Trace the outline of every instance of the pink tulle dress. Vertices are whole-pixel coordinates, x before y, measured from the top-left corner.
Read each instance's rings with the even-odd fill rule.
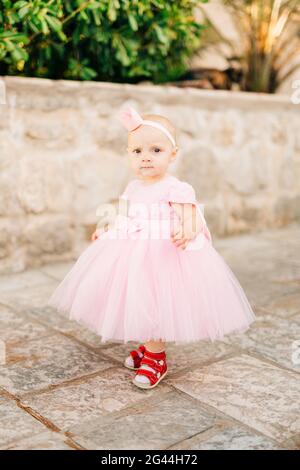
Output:
[[[117,214],[113,227],[88,245],[47,302],[63,314],[95,331],[104,343],[109,341],[121,343],[159,340],[181,344],[204,340],[215,341],[232,332],[245,332],[256,318],[243,290],[237,279],[222,257],[213,246],[210,232],[192,186],[172,175],[168,175],[153,183],[146,183],[139,179],[129,181],[120,199],[127,199],[129,210],[126,215]],[[170,238],[170,233],[181,221],[169,202],[195,203],[203,222],[203,230],[190,242],[185,250],[175,246]]]

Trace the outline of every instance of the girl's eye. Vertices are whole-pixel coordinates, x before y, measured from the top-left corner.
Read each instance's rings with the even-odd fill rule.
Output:
[[[140,149],[135,149],[134,148],[133,153],[138,153],[136,154],[141,153]],[[161,152],[161,149],[160,148],[156,148],[155,147],[154,152],[157,153]]]

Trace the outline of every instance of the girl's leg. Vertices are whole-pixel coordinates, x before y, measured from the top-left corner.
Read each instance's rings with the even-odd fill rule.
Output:
[[[159,353],[165,351],[166,346],[166,342],[160,341],[156,341],[152,340],[145,343],[144,342],[145,349],[152,353]],[[149,383],[150,385],[150,379],[146,376],[137,374],[135,378],[136,383],[137,382],[144,383]],[[156,373],[156,371],[150,366],[146,364],[141,364],[139,371],[142,368],[154,372],[152,373]],[[153,355],[151,359],[154,359]],[[147,355],[146,351],[145,354]],[[159,360],[158,358],[157,361]]]
[[[161,341],[152,341],[151,339],[151,341],[144,343],[145,347],[150,351],[155,353],[164,351],[166,347],[166,343]]]

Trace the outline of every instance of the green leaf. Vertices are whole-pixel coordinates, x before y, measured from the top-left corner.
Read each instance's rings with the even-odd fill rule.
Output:
[[[62,25],[60,21],[58,19],[47,14],[45,15],[45,19],[52,30],[56,32],[60,31],[62,29]]]
[[[18,12],[18,15],[20,19],[22,19],[28,14],[30,10],[30,6],[28,5],[23,6]]]
[[[167,36],[164,32],[162,28],[158,25],[155,25],[154,28],[158,39],[161,43],[165,44],[169,44],[169,41]]]
[[[26,5],[28,5],[28,2],[23,0],[19,1],[18,1],[14,3],[14,8],[17,9],[24,7]]]
[[[89,67],[84,67],[82,71],[82,78],[85,80],[90,80],[96,77],[97,76],[97,72],[91,68]]]
[[[135,31],[139,30],[138,29],[138,24],[136,19],[130,12],[128,15],[128,19],[132,30]]]

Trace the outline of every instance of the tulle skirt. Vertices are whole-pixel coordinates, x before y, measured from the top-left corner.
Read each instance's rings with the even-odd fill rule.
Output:
[[[183,250],[177,247],[168,239],[139,239],[127,238],[109,239],[103,235],[88,245],[50,297],[48,304],[54,307],[62,314],[84,325],[99,335],[100,341],[104,343],[109,341],[121,343],[157,340],[181,344],[204,340],[215,341],[232,332],[245,332],[256,317],[239,282],[223,258],[205,237],[201,248],[193,251]]]

